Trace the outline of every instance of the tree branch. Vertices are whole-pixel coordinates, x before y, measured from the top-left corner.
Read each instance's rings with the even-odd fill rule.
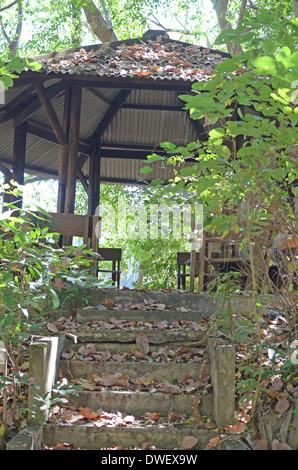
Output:
[[[244,13],[246,9],[247,5],[247,0],[242,0],[241,4],[238,18],[237,27],[240,27],[242,24],[244,17]]]
[[[0,13],[10,8],[18,3],[18,0],[16,0],[12,2],[8,5],[4,7],[0,8]]]

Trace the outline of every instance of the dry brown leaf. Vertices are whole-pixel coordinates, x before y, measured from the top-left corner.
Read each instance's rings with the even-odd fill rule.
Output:
[[[92,410],[91,408],[87,407],[79,407],[79,413],[84,417],[87,419],[91,419],[89,420],[96,419],[98,417],[97,413]]]
[[[101,304],[102,305],[108,309],[111,308],[115,307],[115,302],[114,304],[113,300],[109,299],[105,299]]]
[[[185,436],[181,442],[180,443],[180,447],[184,450],[192,449],[197,443],[198,441],[198,439],[192,436]]]
[[[109,360],[111,358],[111,354],[109,350],[105,350],[93,355],[94,358],[98,361],[103,362]]]
[[[216,436],[212,438],[211,438],[209,442],[206,447],[206,448],[210,448],[216,445],[220,442],[221,438],[220,436]]]
[[[136,343],[138,351],[145,355],[148,354],[149,350],[149,342],[148,338],[144,332],[140,332],[137,336],[136,339]]]
[[[181,390],[179,386],[175,385],[174,385],[170,383],[165,379],[163,379],[163,385],[161,389],[159,390],[162,392],[172,394],[177,394],[181,393]]]
[[[47,329],[53,333],[58,333],[59,331],[55,323],[53,322],[48,322],[47,325]]]
[[[83,419],[84,417],[83,415],[77,412],[72,412],[74,413],[70,413],[64,416],[63,417],[63,421],[67,421],[68,424],[72,424],[79,420]]]
[[[253,450],[268,450],[268,446],[267,439],[264,437],[260,438],[262,439],[257,440],[253,446],[252,447]]]
[[[272,442],[272,450],[293,450],[289,445],[284,442],[280,443],[277,439],[274,439]]]
[[[275,407],[275,411],[280,414],[281,414],[285,413],[288,409],[290,405],[290,402],[285,398],[281,398],[277,403]]]
[[[62,443],[64,444],[57,443],[55,447],[53,447],[53,450],[71,450],[75,449],[75,444]]]
[[[240,432],[240,433],[244,431],[246,427],[246,424],[244,422],[240,422],[234,425],[230,425],[228,426],[228,430],[234,432]]]
[[[279,399],[282,398],[282,394],[276,390],[272,389],[264,389],[264,392],[268,394],[270,397]]]
[[[160,413],[154,413],[156,412],[151,413],[149,412],[145,412],[144,416],[151,419],[156,420],[156,421],[160,419]]]
[[[155,307],[157,310],[161,310],[161,311],[165,310],[166,305],[165,304],[157,303],[155,306]]]
[[[150,442],[144,442],[146,443],[142,443],[141,448],[143,450],[148,450],[148,449],[150,446]]]
[[[168,419],[171,421],[185,421],[185,416],[180,413],[173,411],[172,411],[168,413]]]
[[[183,354],[188,353],[186,352],[190,351],[191,348],[189,347],[180,347],[176,350],[176,354],[182,355]]]
[[[112,355],[112,359],[116,361],[117,362],[123,362],[124,360],[124,356],[119,355],[121,354],[115,353]]]
[[[98,380],[98,383],[103,386],[116,386],[125,387],[129,388],[130,384],[129,383],[130,377],[127,375],[123,375],[120,373],[111,374],[107,373],[102,373],[104,374],[101,374]]]
[[[127,353],[128,354],[132,356],[134,356],[138,358],[142,359],[146,356],[144,354],[136,350],[132,350]]]
[[[283,383],[281,379],[279,378],[275,378],[272,383],[272,386],[274,390],[281,390],[283,386]]]
[[[84,356],[90,356],[96,353],[96,348],[95,344],[88,344],[85,346],[83,346],[78,349],[78,352]]]

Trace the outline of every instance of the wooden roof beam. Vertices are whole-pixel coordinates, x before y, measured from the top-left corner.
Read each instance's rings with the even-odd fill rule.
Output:
[[[46,140],[59,144],[56,136],[51,127],[45,124],[39,122],[33,119],[29,119],[27,123],[27,132],[31,134],[45,139]],[[91,147],[90,142],[84,139],[80,138],[79,141],[79,152],[90,155],[91,151]]]
[[[109,99],[95,88],[89,87],[86,89],[89,91],[99,98],[103,101],[110,105],[112,104],[112,101]]]
[[[60,145],[63,145],[67,143],[67,138],[64,132],[51,101],[50,97],[49,97],[46,89],[41,82],[37,80],[35,83],[35,89],[47,115],[55,134]]]
[[[34,112],[42,106],[41,100],[40,100],[38,95],[35,94],[33,98],[28,105],[17,114],[14,120],[14,126],[16,127],[20,125],[31,117]],[[46,93],[49,100],[53,99],[55,97],[60,93],[65,90],[66,84],[67,83],[65,80],[61,80],[55,84],[50,86],[46,89]]]
[[[95,140],[99,140],[116,115],[126,99],[130,94],[132,90],[121,90],[114,101],[112,103],[110,107],[101,121],[97,127],[92,137],[91,141]]]

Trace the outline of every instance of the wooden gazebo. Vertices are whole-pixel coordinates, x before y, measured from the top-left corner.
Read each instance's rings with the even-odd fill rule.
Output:
[[[88,217],[93,217],[99,204],[100,182],[142,184],[141,178],[148,182],[155,178],[168,179],[171,175],[169,168],[162,168],[157,161],[151,174],[141,176],[140,171],[147,156],[153,152],[161,152],[160,143],[168,141],[184,145],[199,138],[206,139],[204,123],[190,118],[179,95],[191,92],[192,82],[208,79],[214,72],[216,65],[229,56],[223,52],[171,40],[160,31],[150,31],[140,38],[67,50],[42,55],[36,58],[43,66],[37,71],[26,70],[18,75],[14,87],[5,93],[5,104],[0,105],[0,169],[4,174],[7,182],[12,179],[23,185],[25,173],[42,178],[54,178],[58,180],[58,195],[57,214],[75,214],[76,181],[81,181],[88,196]],[[85,233],[89,238],[93,236],[87,219]]]

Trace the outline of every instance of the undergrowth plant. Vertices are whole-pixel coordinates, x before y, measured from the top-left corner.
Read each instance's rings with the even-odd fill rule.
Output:
[[[88,287],[99,285],[99,281],[92,273],[91,259],[92,251],[82,247],[78,250],[72,246],[60,249],[57,244],[59,234],[50,232],[46,222],[47,213],[38,208],[38,214],[21,210],[12,204],[6,204],[0,218],[0,343],[3,354],[3,374],[0,378],[0,392],[3,398],[3,403],[0,427],[0,437],[3,444],[6,428],[6,420],[8,409],[12,410],[13,415],[12,419],[17,421],[19,417],[17,402],[19,390],[30,385],[30,378],[21,369],[21,361],[23,353],[33,338],[41,335],[50,313],[61,309],[66,301],[75,299]],[[12,192],[15,198],[21,194],[19,188],[15,188]]]
[[[271,29],[278,32],[277,44],[264,52],[265,40],[259,47],[263,55],[258,52],[258,48],[223,61],[217,66],[214,76],[206,81],[193,83],[192,94],[180,96],[193,119],[200,120],[208,140],[198,140],[182,147],[170,142],[160,144],[168,153],[167,157],[155,154],[150,156],[142,171],[150,174],[152,163],[156,161],[172,166],[175,172],[174,179],[167,181],[154,180],[153,184],[164,194],[176,201],[185,192],[194,197],[193,201],[203,205],[204,217],[204,231],[212,235],[239,239],[247,277],[246,290],[252,299],[252,307],[245,317],[237,317],[229,307],[219,318],[220,328],[224,328],[234,343],[242,334],[247,345],[253,344],[252,359],[254,367],[247,370],[251,376],[247,379],[252,390],[252,415],[255,412],[265,372],[267,373],[262,328],[262,318],[259,308],[262,304],[261,294],[277,294],[288,312],[288,323],[292,328],[290,332],[290,341],[297,339],[297,288],[298,270],[297,251],[298,247],[295,199],[298,177],[297,150],[298,134],[298,109],[296,95],[293,91],[298,75],[298,53],[296,49],[298,26],[297,19],[290,22],[282,22]],[[261,20],[252,17],[250,28],[230,30],[228,36],[222,35],[221,40],[250,41],[256,24]],[[262,19],[268,27],[272,18],[269,12],[263,11]],[[296,365],[285,360],[282,366],[283,371]],[[292,38],[283,43],[281,37]],[[185,162],[189,164],[181,168],[180,162]],[[249,29],[249,39],[245,34]],[[278,373],[274,365],[274,374]],[[226,284],[221,292],[227,289]]]

